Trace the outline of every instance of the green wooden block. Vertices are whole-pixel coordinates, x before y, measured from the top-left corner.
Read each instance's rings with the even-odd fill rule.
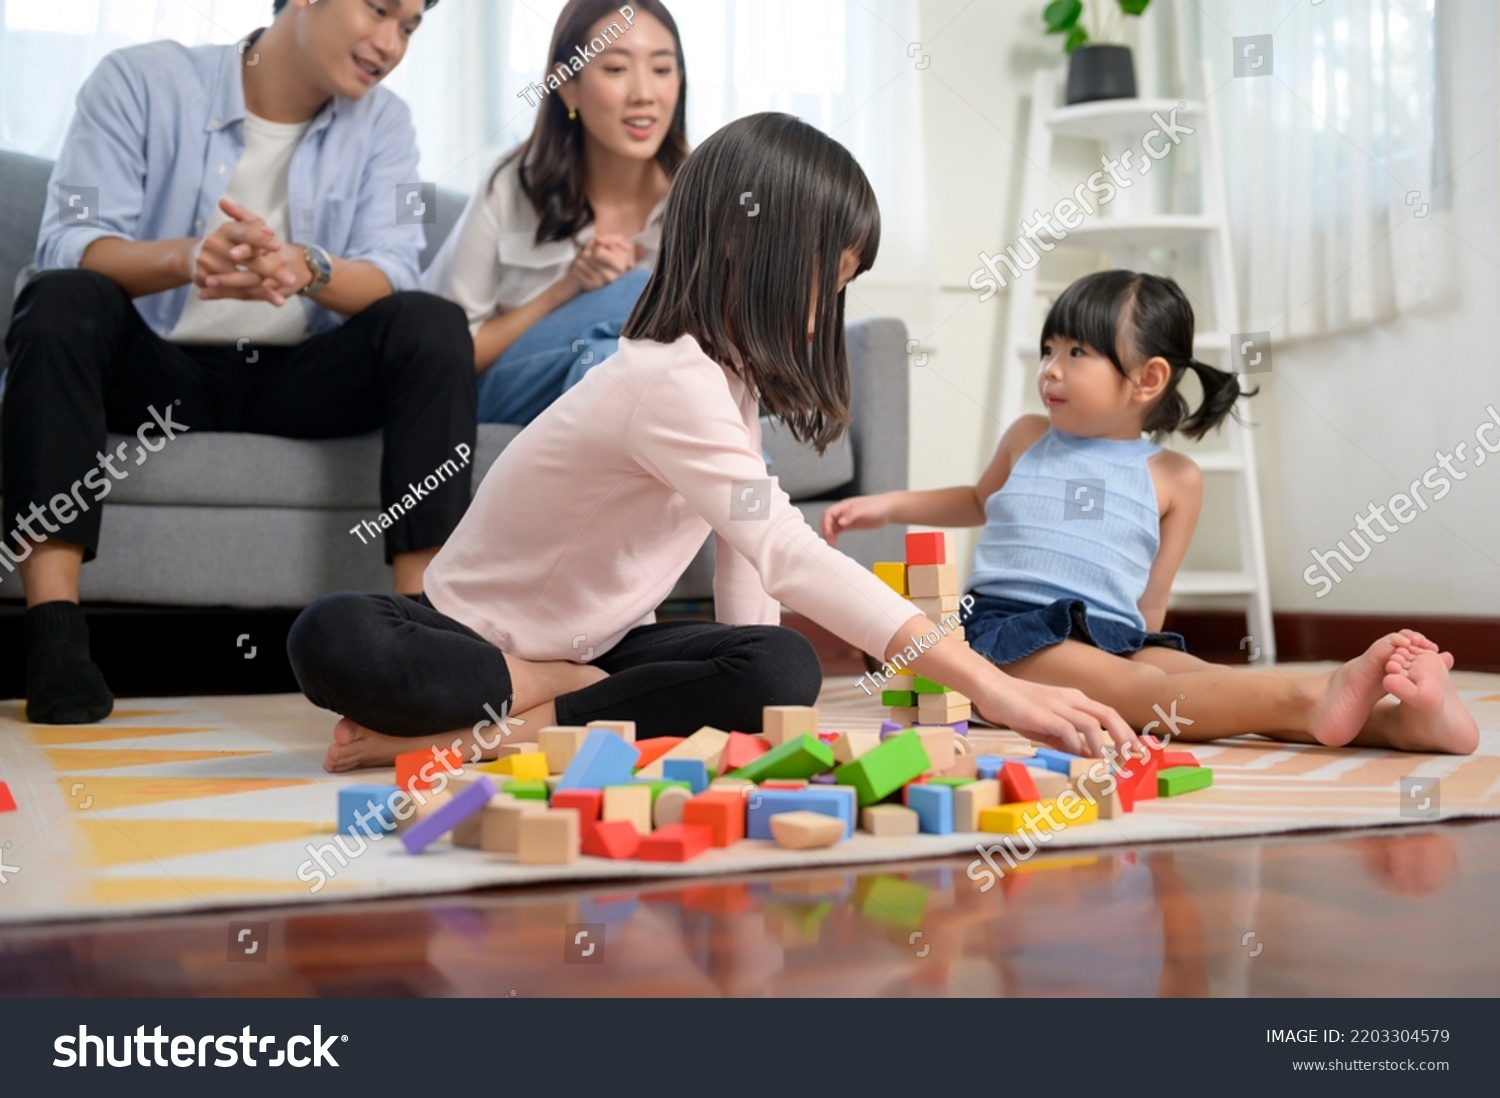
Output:
[[[749,764],[730,772],[727,777],[759,783],[769,778],[805,779],[832,769],[835,761],[831,747],[811,735],[804,734],[787,741],[765,753]]]
[[[511,779],[501,784],[499,790],[519,799],[529,799],[545,801],[549,799],[548,784],[546,780],[521,780]]]
[[[917,675],[915,679],[914,694],[938,694],[951,692],[951,688],[942,685],[936,682]]]
[[[662,791],[667,788],[678,787],[688,790],[691,794],[692,787],[690,782],[683,780],[649,779],[637,779],[635,784],[644,784],[651,787],[651,798],[653,806]]]
[[[905,731],[888,737],[880,745],[851,762],[838,767],[835,771],[837,782],[855,787],[860,807],[880,802],[932,767],[931,761],[916,731]]]
[[[975,782],[978,779],[971,777],[935,777],[929,780],[929,784],[944,785],[955,788]]]
[[[1159,771],[1157,775],[1157,786],[1158,796],[1165,797],[1175,796],[1206,788],[1212,785],[1212,769],[1200,766],[1198,767],[1175,767]]]
[[[917,705],[916,691],[884,690],[882,694],[882,705],[888,707],[913,707]]]

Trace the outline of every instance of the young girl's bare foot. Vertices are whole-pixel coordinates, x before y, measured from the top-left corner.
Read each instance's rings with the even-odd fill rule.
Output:
[[[1415,650],[1442,662],[1425,637],[1403,631],[1386,635],[1375,642],[1363,655],[1346,663],[1330,675],[1310,716],[1307,731],[1322,745],[1334,747],[1345,746],[1359,734],[1377,703],[1388,692],[1384,682],[1390,675],[1388,666],[1397,652],[1411,653],[1418,642],[1424,646]]]
[[[450,749],[456,745],[461,754],[460,765],[497,757],[501,744],[535,740],[535,731],[529,725],[521,726],[520,718],[512,718],[506,729],[496,728],[490,721],[478,730],[467,728],[425,737],[400,737],[379,733],[360,725],[346,717],[339,720],[334,728],[333,741],[325,757],[324,770],[335,773],[364,768],[391,766],[397,755],[418,751]]]
[[[1471,754],[1476,750],[1479,738],[1477,724],[1460,699],[1449,674],[1451,657],[1445,661],[1442,653],[1407,646],[1397,648],[1387,662],[1387,672],[1382,687],[1400,701],[1392,746],[1405,750],[1440,753]]]

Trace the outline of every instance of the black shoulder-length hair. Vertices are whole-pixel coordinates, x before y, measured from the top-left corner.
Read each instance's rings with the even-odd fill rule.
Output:
[[[498,164],[487,185],[492,188],[502,169],[520,157],[519,185],[540,218],[534,241],[538,245],[571,238],[594,221],[594,214],[584,189],[584,136],[581,122],[568,120],[568,109],[556,92],[543,97],[531,134]],[[589,30],[602,19],[619,13],[619,0],[570,0],[556,20],[545,73],[558,73],[559,78],[573,78],[567,62],[575,55],[575,48],[586,44]],[[671,181],[690,151],[686,134],[687,76],[681,38],[675,21],[661,0],[633,0],[632,9],[655,16],[673,35],[680,81],[677,102],[671,123],[654,159]]]
[[[795,438],[822,451],[844,431],[850,421],[850,383],[844,335],[844,294],[837,286],[843,252],[852,249],[860,256],[856,274],[873,266],[879,245],[880,217],[874,192],[859,165],[844,147],[814,127],[786,114],[766,111],[731,122],[704,141],[685,161],[668,197],[657,263],[622,332],[625,338],[671,342],[688,333],[710,358],[737,371],[758,395],[764,410],[781,417]],[[807,336],[811,293],[817,292],[813,338]]]
[[[1172,373],[1163,392],[1146,416],[1142,427],[1156,443],[1175,432],[1199,440],[1233,413],[1239,396],[1255,396],[1259,390],[1242,390],[1238,377],[1193,358],[1195,317],[1186,295],[1173,279],[1119,269],[1092,273],[1070,284],[1052,305],[1044,324],[1039,346],[1044,347],[1055,335],[1070,339],[1106,356],[1122,376],[1130,377],[1125,360],[1137,365],[1157,356],[1166,360]],[[1204,397],[1197,409],[1190,412],[1178,385],[1189,368],[1198,374]]]

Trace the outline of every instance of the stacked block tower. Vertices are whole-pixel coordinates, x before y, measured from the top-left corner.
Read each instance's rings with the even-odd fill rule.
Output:
[[[960,606],[960,587],[951,534],[939,532],[907,533],[905,562],[876,562],[873,567],[877,577],[912,603],[914,610],[939,623],[958,614]],[[970,700],[959,692],[915,674],[904,672],[887,679],[882,692],[882,704],[891,707],[890,720],[898,725],[952,725],[969,720],[971,713]],[[958,625],[946,634],[946,642],[964,643],[964,629]]]

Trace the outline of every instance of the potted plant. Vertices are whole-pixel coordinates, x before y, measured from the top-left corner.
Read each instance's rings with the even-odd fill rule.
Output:
[[[1128,47],[1117,43],[1126,16],[1140,16],[1148,6],[1150,0],[1118,0],[1112,5],[1101,0],[1092,6],[1090,26],[1085,26],[1083,0],[1053,0],[1044,10],[1042,17],[1048,33],[1065,35],[1064,50],[1070,57],[1065,101],[1068,105],[1105,99],[1134,97],[1137,93],[1131,52]]]

